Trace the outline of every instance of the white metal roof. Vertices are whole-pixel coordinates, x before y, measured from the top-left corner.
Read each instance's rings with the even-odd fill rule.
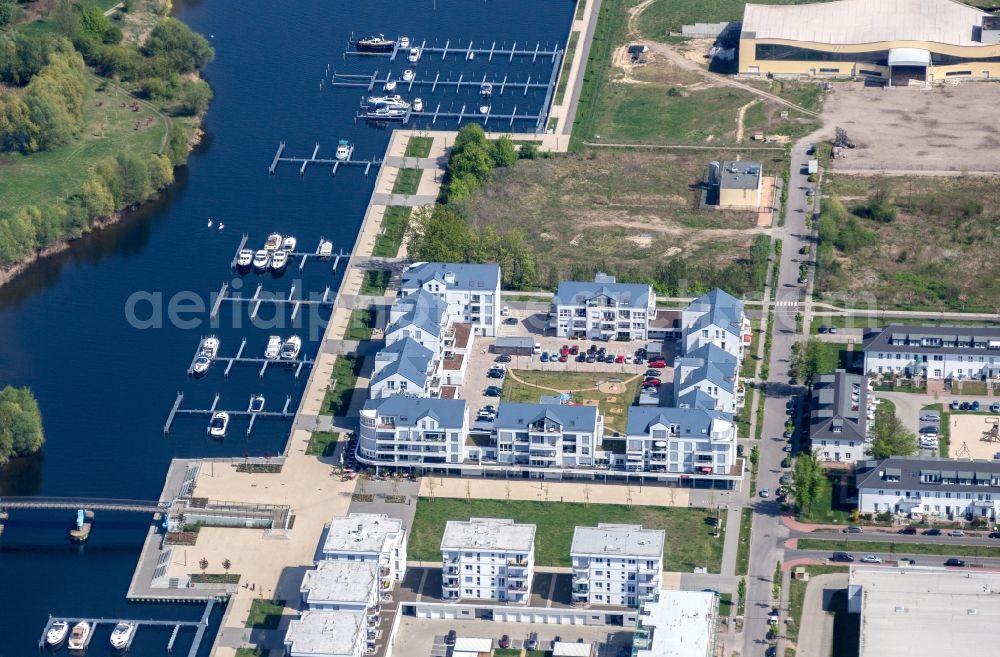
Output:
[[[889,50],[888,62],[889,66],[928,66],[932,63],[930,53],[928,50],[916,48],[893,48]]]
[[[974,27],[980,26],[984,12],[952,0],[840,0],[832,2],[797,5],[768,5],[746,4],[742,27],[743,33],[754,33],[756,39],[780,39],[828,44],[860,44],[893,41],[918,41],[967,46],[981,46],[988,45],[973,40]]]
[[[492,653],[493,640],[489,638],[463,637],[457,637],[454,646],[454,653]]]
[[[592,645],[587,643],[554,642],[552,652],[553,657],[590,657],[592,653]]]

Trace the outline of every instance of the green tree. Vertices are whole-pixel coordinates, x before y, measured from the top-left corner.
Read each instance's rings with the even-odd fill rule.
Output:
[[[103,40],[105,32],[111,28],[111,23],[109,18],[105,16],[101,8],[95,5],[91,5],[83,8],[80,12],[80,26],[83,33],[88,35],[99,41]]]
[[[14,0],[0,0],[0,27],[5,27],[13,21],[16,13],[16,6]]]
[[[871,452],[871,457],[881,459],[891,456],[909,456],[918,452],[918,442],[915,434],[907,429],[899,418],[892,412],[877,412],[873,429]]]
[[[793,347],[792,360],[792,365],[800,380],[806,385],[811,385],[817,374],[834,372],[838,364],[836,356],[831,357],[831,353],[823,342],[817,338],[813,337],[806,341],[797,342]]]
[[[491,155],[495,166],[500,167],[509,167],[515,164],[518,156],[514,145],[511,139],[506,136],[502,136],[494,141],[491,146]]]
[[[456,262],[465,262],[470,260],[469,255],[475,251],[476,240],[464,218],[447,206],[436,205],[432,208],[426,207],[414,211],[409,228],[410,240],[408,249],[413,259],[423,261]]]
[[[126,153],[120,153],[116,158],[120,180],[122,185],[122,203],[127,207],[147,200],[151,194],[152,190],[150,183],[149,173],[146,163],[137,155]]]
[[[821,498],[828,483],[825,470],[813,452],[803,452],[796,458],[792,473],[792,481],[791,490],[797,506],[801,512],[811,513],[813,504],[817,499]]]
[[[6,463],[11,457],[28,455],[38,450],[44,442],[44,436],[40,411],[36,400],[28,388],[15,388],[8,385],[0,393],[0,465]]]
[[[186,162],[189,149],[188,142],[182,129],[175,124],[171,124],[165,154],[174,166],[178,166],[182,165]]]
[[[152,64],[157,68],[166,68],[175,72],[191,72],[201,68],[214,59],[214,51],[205,39],[191,30],[187,25],[173,18],[165,18],[156,25],[150,34],[143,48],[143,52],[149,57],[157,61]]]
[[[207,108],[213,97],[213,93],[208,83],[203,80],[185,80],[180,85],[176,94],[179,104],[180,113],[183,115],[192,116],[200,114],[207,110]]]
[[[92,173],[91,177],[84,185],[80,193],[80,202],[84,206],[91,217],[102,217],[107,216],[113,213],[115,209],[115,201],[114,197],[102,180],[97,175]]]
[[[147,163],[147,167],[149,174],[149,180],[151,189],[156,190],[160,190],[165,188],[173,182],[173,166],[168,157],[156,154],[151,154]]]
[[[469,145],[478,146],[483,149],[487,148],[488,144],[483,127],[477,123],[470,123],[460,129],[457,134],[452,147],[452,155],[463,152]]]

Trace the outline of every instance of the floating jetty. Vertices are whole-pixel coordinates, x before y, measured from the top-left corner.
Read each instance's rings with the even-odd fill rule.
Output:
[[[335,272],[341,258],[349,257],[349,253],[342,250],[338,253],[322,254],[322,246],[326,242],[325,238],[321,237],[318,242],[316,248],[313,252],[306,252],[298,251],[286,252],[290,258],[299,258],[299,270],[302,271],[310,258],[335,259],[333,270]],[[245,249],[249,238],[248,234],[243,234],[240,242],[234,254],[231,264],[231,269],[235,270],[239,269],[238,262],[239,252]],[[283,150],[283,141],[278,150]]]
[[[294,377],[298,379],[304,367],[312,366],[314,361],[305,357],[296,359],[282,359],[278,360],[259,357],[249,357],[243,355],[248,341],[244,338],[235,356],[230,357],[218,355],[211,359],[213,364],[217,362],[226,364],[224,376],[228,377],[234,364],[245,364],[260,365],[259,377],[263,378],[269,365],[276,365],[295,366]],[[201,352],[200,347],[196,351],[187,371],[189,375],[194,375],[194,365]]]
[[[77,517],[75,527],[69,531],[70,540],[75,543],[83,543],[88,540],[92,528],[95,515],[91,510],[80,509],[77,513]]]
[[[321,158],[317,157],[321,145],[317,142],[310,157],[284,157],[285,142],[280,142],[276,153],[268,170],[269,175],[274,175],[278,165],[284,163],[299,165],[300,175],[304,175],[307,166],[311,164],[324,165],[332,165],[331,173],[335,176],[340,166],[364,166],[364,176],[368,176],[372,168],[381,166],[382,160],[378,159],[364,160],[355,159],[351,157],[342,160],[334,158]]]
[[[220,410],[218,406],[221,398],[221,393],[216,393],[210,407],[189,409],[181,408],[184,396],[183,391],[178,393],[164,426],[164,434],[169,434],[170,429],[177,415],[204,416],[210,417]],[[295,414],[290,411],[291,401],[291,396],[287,394],[282,411],[253,411],[249,405],[246,410],[229,410],[225,411],[231,416],[250,416],[250,422],[247,432],[247,437],[251,434],[254,424],[258,418],[273,418],[282,419],[291,417]]]
[[[332,307],[334,303],[330,287],[328,285],[319,299],[294,299],[296,288],[293,286],[286,296],[277,297],[269,294],[263,294],[262,284],[258,285],[252,297],[246,297],[229,295],[229,283],[223,283],[215,298],[215,302],[211,311],[210,316],[214,318],[218,313],[223,302],[238,303],[247,303],[251,304],[250,318],[255,318],[260,307],[264,302],[280,306],[285,305],[292,306],[291,319],[295,319],[302,305],[311,306]]]
[[[542,47],[539,41],[533,48],[528,44],[522,44],[519,49],[516,41],[509,47],[502,44],[498,47],[497,42],[493,41],[490,47],[474,47],[474,41],[469,40],[467,46],[453,45],[449,39],[443,47],[433,45],[427,47],[425,39],[418,47],[412,41],[410,47],[404,48],[399,47],[398,42],[391,51],[380,52],[360,51],[353,49],[350,44],[344,55],[363,56],[376,56],[387,57],[393,62],[401,51],[407,55],[412,47],[420,48],[421,58],[428,55],[439,55],[442,60],[450,55],[470,60],[478,56],[486,56],[488,62],[495,57],[506,57],[509,63],[515,57],[530,57],[533,63],[540,57],[555,59],[564,52],[560,49],[548,46]],[[351,43],[357,41],[352,34]]]

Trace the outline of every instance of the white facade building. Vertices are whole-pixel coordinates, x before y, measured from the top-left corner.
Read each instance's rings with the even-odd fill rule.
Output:
[[[572,598],[574,603],[636,607],[643,602],[655,600],[662,584],[663,549],[665,534],[663,530],[644,529],[641,525],[599,523],[597,527],[576,526],[571,547],[573,578]]]
[[[447,302],[449,321],[456,323],[471,323],[475,335],[496,336],[499,328],[501,303],[500,281],[501,273],[498,264],[434,263],[415,263],[402,274],[400,295],[408,295],[422,289]]]
[[[682,312],[681,321],[682,336],[681,343],[682,353],[687,354],[705,345],[712,344],[733,355],[742,363],[745,353],[752,340],[752,332],[749,319],[745,315],[743,302],[717,288],[693,300]]]
[[[865,373],[934,379],[1000,379],[1000,327],[972,327],[889,325],[880,332],[866,337],[863,344]]]
[[[448,314],[448,305],[440,298],[421,289],[413,293],[396,299],[390,308],[388,324],[385,330],[385,341],[387,346],[401,339],[410,338],[436,354],[441,354],[445,332],[450,324]]]
[[[647,602],[642,605],[633,642],[632,657],[714,657],[717,653],[719,611],[717,594],[713,592],[691,591],[670,591],[664,590],[656,602]]]
[[[890,457],[881,461],[868,461],[859,463],[856,472],[858,492],[858,508],[860,513],[889,513],[921,518],[983,517],[995,521],[1000,510],[1000,462],[996,461]]]
[[[449,463],[458,464],[463,462],[469,428],[467,405],[464,400],[452,399],[422,398],[397,395],[385,398],[369,400],[361,412],[358,446],[356,455],[359,460],[370,465],[409,467]]]
[[[369,396],[374,399],[388,397],[393,395],[434,396],[441,386],[441,360],[436,354],[413,339],[406,337],[386,346],[375,355],[375,363],[373,375],[369,385]]]
[[[674,370],[674,406],[680,406],[683,399],[700,390],[715,401],[711,409],[728,413],[736,414],[744,403],[744,390],[738,376],[738,358],[714,344],[710,343],[691,351],[687,355],[676,360]]]
[[[285,652],[290,657],[361,657],[368,646],[364,629],[364,616],[361,612],[341,611],[309,611],[302,612],[300,618],[290,621],[285,638]],[[374,649],[374,641],[370,645]]]
[[[300,589],[303,604],[310,610],[334,610],[364,612],[369,615],[374,615],[377,623],[380,586],[379,579],[379,565],[373,561],[339,560],[324,560],[317,563],[316,569],[306,571]]]
[[[619,284],[614,277],[599,272],[593,282],[560,281],[553,303],[553,312],[555,316],[555,334],[560,337],[575,337],[596,340],[643,340],[648,338],[650,322],[655,316],[655,295],[648,284]]]
[[[742,472],[738,472],[736,453],[737,439],[736,425],[730,414],[696,408],[680,408],[631,406],[628,413],[626,444],[627,470],[634,471],[663,472],[689,474],[742,476]]]
[[[534,570],[534,552],[535,524],[515,524],[511,519],[472,518],[468,521],[448,521],[443,536],[441,546],[443,566],[442,597],[446,600],[490,600],[526,604],[529,600]]]
[[[573,467],[594,465],[595,452],[604,434],[604,420],[596,406],[576,406],[553,404],[512,403],[501,403],[495,425],[497,459],[498,463],[547,467]]]
[[[379,577],[382,588],[387,589],[395,582],[401,582],[406,570],[407,552],[407,532],[401,520],[382,514],[353,513],[346,516],[333,518],[329,526],[322,550],[323,559],[373,562],[379,565]]]

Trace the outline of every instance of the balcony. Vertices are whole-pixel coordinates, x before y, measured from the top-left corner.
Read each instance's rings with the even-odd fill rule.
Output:
[[[458,578],[445,578],[443,581],[443,589],[456,590],[459,588],[459,582]]]
[[[584,573],[579,575],[574,573],[572,581],[574,586],[579,585],[589,585],[589,574]]]
[[[515,559],[508,559],[507,565],[513,567],[527,568],[528,564],[527,560]]]
[[[507,587],[509,591],[518,592],[527,592],[527,588],[526,584],[517,582],[509,582]]]

